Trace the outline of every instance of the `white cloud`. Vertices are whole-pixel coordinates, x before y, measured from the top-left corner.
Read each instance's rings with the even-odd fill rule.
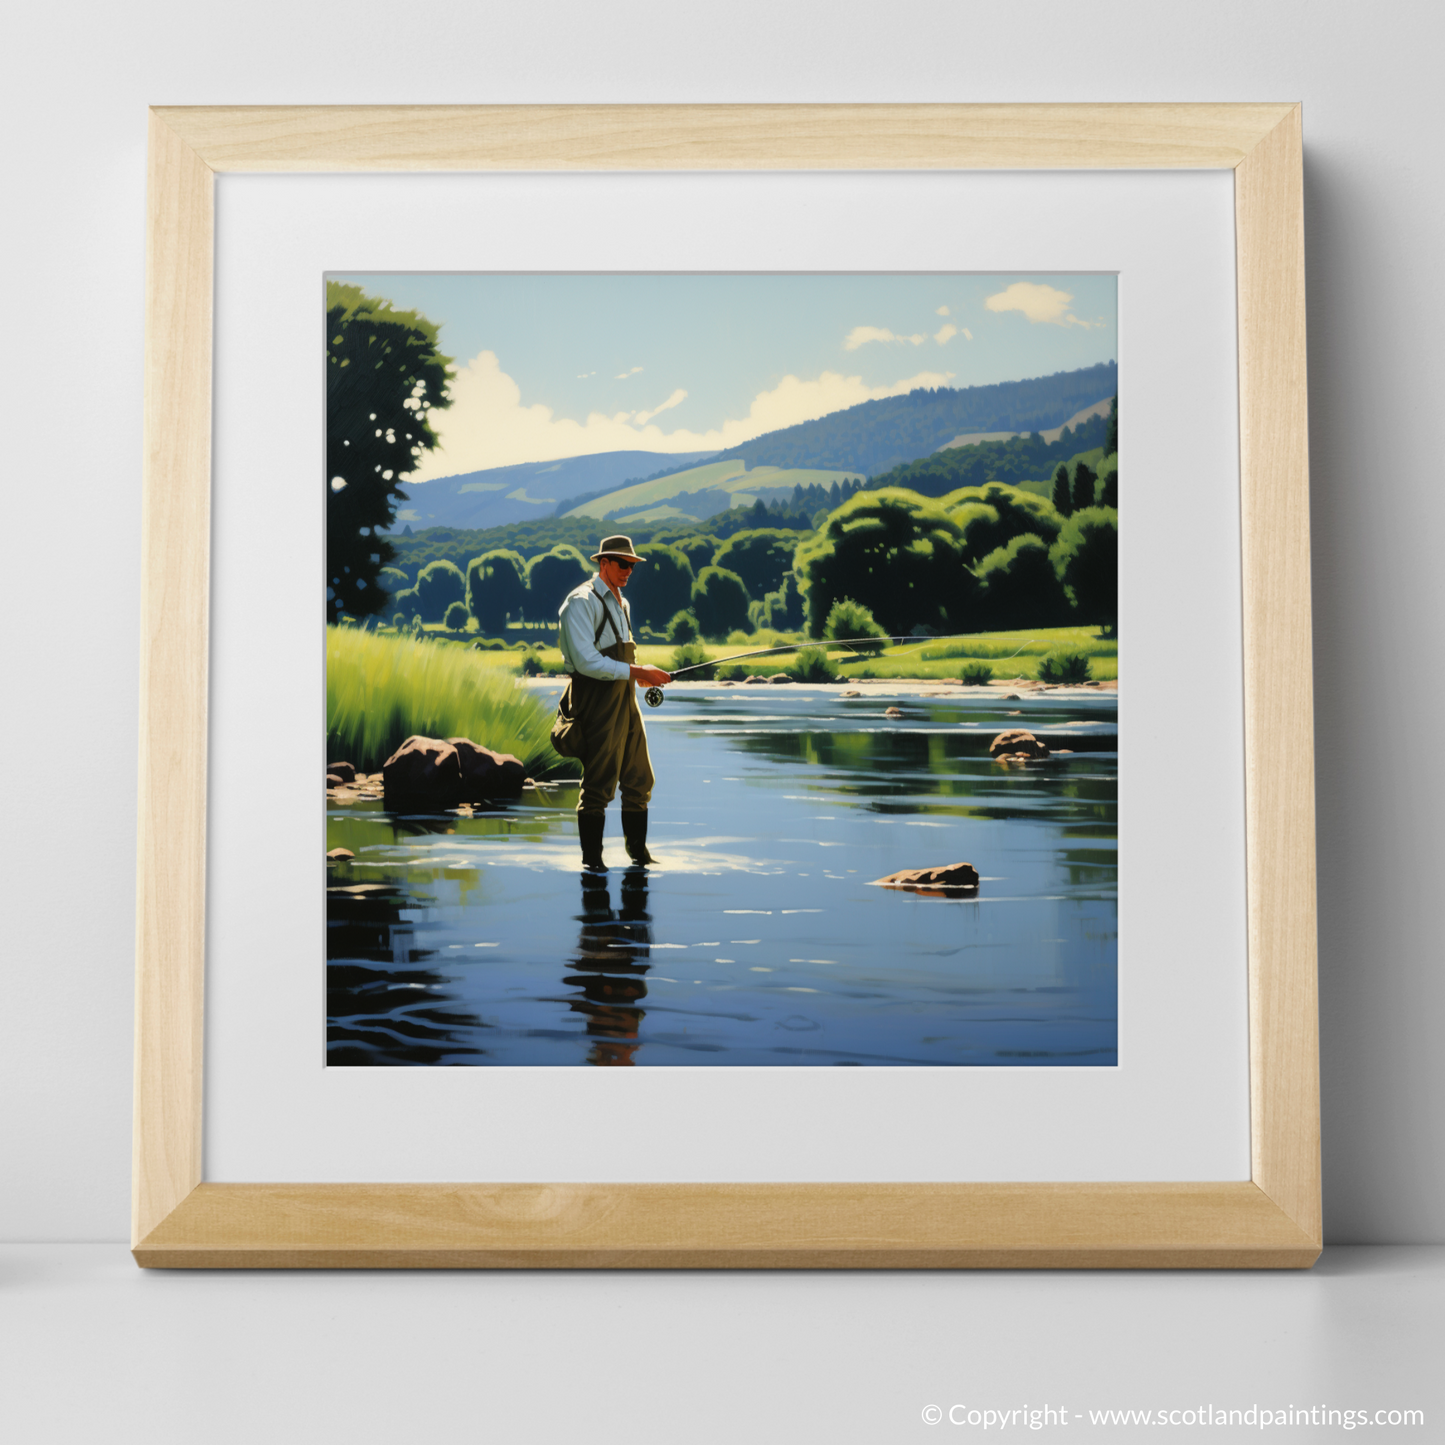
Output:
[[[962,334],[967,340],[971,341],[974,339],[971,330],[966,327],[962,329]]]
[[[657,407],[650,411],[644,411],[635,413],[631,420],[638,425],[646,425],[654,417],[678,405],[688,397],[688,391],[679,388],[673,391],[667,400]]]
[[[643,366],[634,366],[631,370],[618,374],[614,379],[620,380],[628,378],[643,371]]]
[[[578,374],[577,379],[587,379],[597,374],[595,370],[588,373]]]
[[[475,470],[625,449],[671,452],[724,449],[773,430],[806,421],[873,399],[949,384],[954,373],[922,372],[889,384],[869,387],[861,377],[828,372],[810,380],[786,375],[773,389],[756,394],[745,417],[730,418],[708,431],[665,430],[651,420],[686,395],[676,390],[663,406],[644,413],[589,414],[584,421],[558,416],[545,404],[524,404],[518,384],[502,370],[495,352],[483,351],[453,375],[450,386],[453,404],[449,409],[429,412],[429,422],[439,435],[439,447],[426,454],[407,482],[413,483]]]
[[[1044,284],[1015,282],[1001,292],[987,298],[984,305],[992,312],[1021,311],[1031,323],[1043,323],[1090,328],[1091,323],[1082,320],[1067,309],[1073,298],[1071,294]]]
[[[849,333],[844,342],[845,350],[853,351],[870,342],[894,342],[907,343],[917,346],[922,344],[928,339],[924,334],[904,335],[896,334],[887,329],[868,326],[857,326]]]
[[[945,305],[937,308],[936,314],[943,317],[948,317],[951,313],[949,307]]]
[[[934,335],[935,342],[942,345],[959,333],[959,329],[951,323],[945,323]]]

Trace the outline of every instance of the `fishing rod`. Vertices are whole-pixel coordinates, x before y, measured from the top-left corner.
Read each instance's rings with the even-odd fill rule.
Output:
[[[933,642],[945,642],[969,637],[975,634],[954,634],[941,636],[912,634],[908,635],[878,635],[848,639],[824,639],[777,646],[696,664],[675,670],[670,674],[673,680],[686,673],[717,667],[728,663],[820,646],[826,651],[835,648],[854,646],[867,646],[878,647],[913,642],[923,645]],[[654,686],[647,689],[643,696],[650,707],[662,706],[664,695],[661,687]]]

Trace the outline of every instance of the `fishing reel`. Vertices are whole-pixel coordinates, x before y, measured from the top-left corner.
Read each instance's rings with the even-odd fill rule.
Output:
[[[644,693],[645,700],[648,705],[655,708],[663,705],[664,695],[662,688],[658,686],[650,686]]]

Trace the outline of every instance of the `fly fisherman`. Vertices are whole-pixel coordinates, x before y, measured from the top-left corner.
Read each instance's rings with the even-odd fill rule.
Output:
[[[573,720],[583,772],[578,808],[578,826],[584,869],[605,870],[602,848],[606,806],[621,785],[621,819],[626,852],[639,866],[654,863],[646,847],[648,808],[654,777],[634,685],[660,686],[672,680],[662,669],[636,665],[629,608],[622,596],[634,566],[640,561],[627,535],[605,537],[592,560],[598,564],[598,575],[570,592],[560,608],[559,645],[570,678],[558,715]]]

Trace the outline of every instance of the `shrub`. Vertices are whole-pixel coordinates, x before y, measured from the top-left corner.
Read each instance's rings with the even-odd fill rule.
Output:
[[[466,581],[460,569],[449,560],[442,559],[431,562],[420,570],[414,590],[417,608],[427,622],[442,622],[450,604],[463,601],[466,593]]]
[[[407,625],[407,620],[404,613],[399,611],[394,613],[391,620],[391,624],[397,632],[402,631]]]
[[[1041,681],[1053,683],[1071,683],[1088,681],[1091,676],[1091,664],[1088,655],[1082,651],[1071,649],[1057,649],[1042,658],[1038,668],[1038,676]]]
[[[965,665],[959,675],[962,682],[967,685],[986,685],[992,681],[993,674],[992,669],[987,663],[973,662]]]
[[[707,651],[700,643],[691,642],[675,649],[666,668],[667,672],[674,672],[707,662]],[[715,670],[710,666],[689,674],[696,680],[712,680]]]
[[[799,682],[819,683],[837,681],[838,673],[836,665],[829,660],[826,649],[819,647],[809,647],[801,650],[783,670]]]
[[[451,631],[460,631],[465,630],[469,615],[465,604],[459,600],[448,605],[444,618],[444,626]]]
[[[666,640],[676,646],[685,646],[690,643],[696,642],[699,636],[699,630],[696,617],[688,609],[676,613],[667,624],[666,633]]]
[[[718,667],[716,671],[717,680],[730,681],[742,681],[748,674],[748,669],[736,662]]]
[[[822,635],[829,639],[879,638],[878,642],[858,645],[856,649],[860,654],[877,656],[886,643],[887,637],[869,609],[846,596],[834,603],[827,616]]]
[[[747,627],[749,597],[744,583],[737,574],[714,565],[703,568],[692,589],[691,609],[702,635],[711,638],[722,638],[735,629]]]
[[[540,656],[536,651],[528,650],[523,656],[520,669],[523,676],[530,677],[540,676],[545,670]]]

